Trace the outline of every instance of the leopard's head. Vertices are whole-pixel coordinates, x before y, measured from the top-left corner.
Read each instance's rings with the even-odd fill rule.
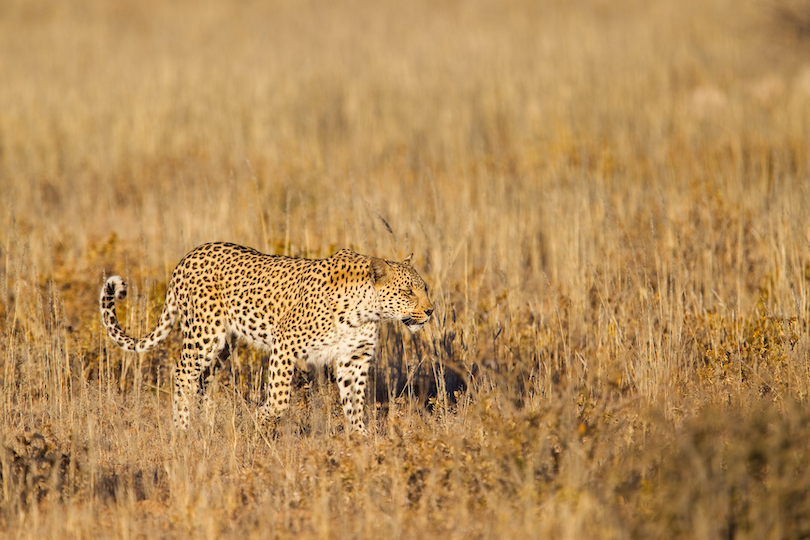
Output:
[[[420,329],[429,319],[434,310],[433,305],[428,296],[428,288],[425,282],[412,266],[412,254],[400,263],[371,257],[371,269],[379,303],[381,319],[400,320],[412,331]]]

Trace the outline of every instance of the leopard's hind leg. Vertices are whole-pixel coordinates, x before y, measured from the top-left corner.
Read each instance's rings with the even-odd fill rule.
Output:
[[[294,348],[291,338],[281,334],[278,339],[269,347],[271,353],[268,366],[267,394],[266,399],[260,410],[260,414],[265,421],[274,422],[289,408],[291,384],[294,368]]]
[[[218,366],[222,360],[227,358],[230,348],[224,335],[205,338],[184,336],[183,347],[180,360],[174,369],[173,417],[176,428],[185,431],[189,425],[190,412],[198,404],[200,399],[207,403],[210,410],[211,400],[207,390]]]

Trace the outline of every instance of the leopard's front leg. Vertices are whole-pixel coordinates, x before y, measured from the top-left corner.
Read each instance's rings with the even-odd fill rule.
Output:
[[[347,421],[349,430],[358,432],[364,435],[368,435],[364,421],[364,407],[366,396],[368,373],[374,353],[375,343],[373,338],[367,341],[363,340],[350,353],[336,361],[336,374],[342,407]]]

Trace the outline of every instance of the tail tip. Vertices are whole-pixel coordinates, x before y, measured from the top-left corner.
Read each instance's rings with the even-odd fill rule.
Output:
[[[120,276],[111,276],[107,281],[105,286],[105,290],[106,294],[114,296],[118,301],[126,297],[127,289],[127,285]]]

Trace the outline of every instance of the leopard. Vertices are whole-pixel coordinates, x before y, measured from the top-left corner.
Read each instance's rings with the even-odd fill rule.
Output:
[[[136,338],[127,335],[120,325],[116,313],[116,301],[126,298],[127,284],[117,275],[106,280],[100,294],[101,319],[108,336],[117,345],[127,351],[142,353],[153,349],[168,336],[179,319],[183,350],[173,368],[172,412],[175,427],[182,431],[188,430],[195,399],[209,399],[207,391],[216,370],[229,356],[237,342],[244,342],[269,356],[265,399],[259,410],[260,417],[276,423],[290,406],[291,383],[296,365],[333,366],[348,431],[368,435],[364,420],[367,382],[383,321],[400,321],[414,333],[428,323],[434,310],[426,283],[413,266],[411,254],[400,263],[360,254],[344,248],[325,258],[315,259],[261,253],[253,248],[226,242],[214,242],[201,245],[186,254],[172,272],[161,314],[154,329],[147,336]]]

